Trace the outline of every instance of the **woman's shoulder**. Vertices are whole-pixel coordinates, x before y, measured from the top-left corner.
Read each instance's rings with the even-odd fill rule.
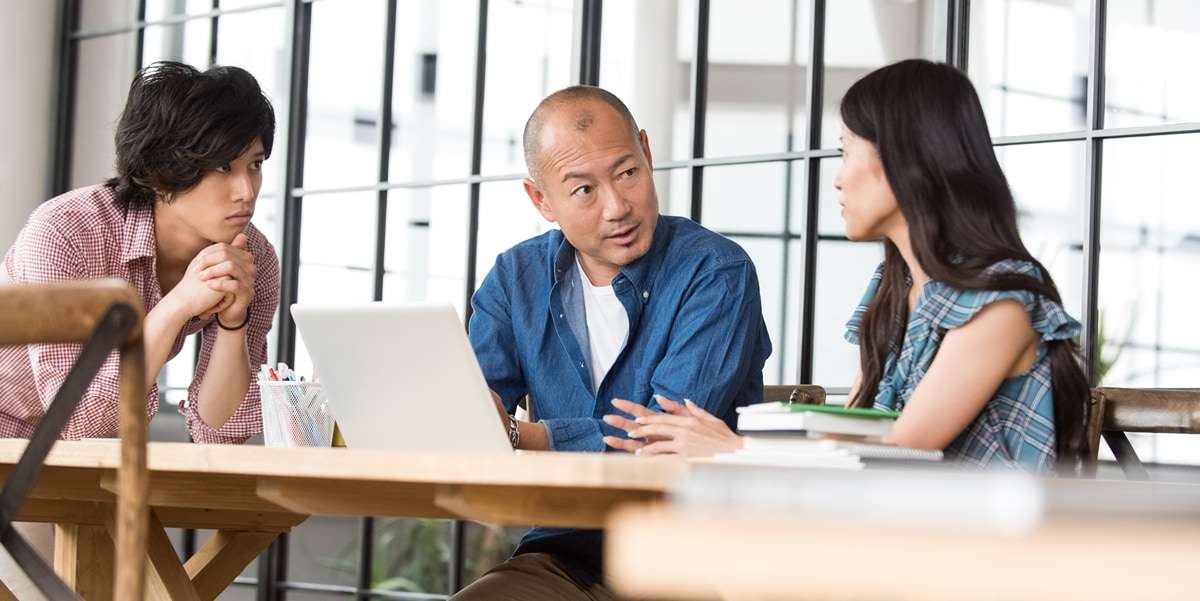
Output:
[[[1010,299],[1018,301],[1030,312],[1037,298],[1035,294],[1027,290],[979,289],[963,289],[942,281],[931,280],[926,285],[924,302],[917,309],[918,313],[939,327],[948,329],[958,327],[966,323],[985,307],[1000,300]],[[1003,277],[1007,275],[1026,275],[1041,279],[1040,271],[1031,262],[1012,259],[1005,259],[992,264],[983,270],[982,275],[990,277]]]
[[[1042,272],[1037,265],[1030,261],[1013,258],[999,260],[983,270],[983,274],[989,276],[999,276],[1012,274],[1017,275],[1025,275],[1033,277],[1042,282],[1043,278]]]
[[[984,278],[1001,279],[1011,275],[1022,276],[1031,276],[1039,281],[1043,280],[1041,269],[1033,262],[1020,259],[1011,258],[997,261],[977,272]],[[969,289],[957,288],[953,284],[932,279],[927,285],[943,296],[954,298],[1004,291],[1005,287],[1001,286],[994,289],[983,288],[979,289]]]
[[[1078,332],[1079,323],[1067,314],[1060,302],[1051,299],[1042,294],[1026,289],[983,289],[969,290],[956,288],[943,282],[930,281],[926,302],[918,310],[938,327],[949,329],[965,324],[985,307],[998,301],[1011,299],[1020,303],[1029,315],[1035,330],[1055,338],[1070,337]],[[983,270],[983,275],[991,277],[1020,276],[1031,277],[1043,282],[1042,269],[1035,263],[1019,259],[1005,259],[994,263]]]
[[[979,271],[980,275],[986,278],[1003,278],[1010,275],[1031,276],[1039,281],[1043,280],[1041,269],[1033,262],[1020,259],[1010,258],[997,261]],[[930,285],[938,291],[949,296],[985,293],[994,291],[987,289],[979,289],[971,290],[955,288],[952,284],[931,279]]]

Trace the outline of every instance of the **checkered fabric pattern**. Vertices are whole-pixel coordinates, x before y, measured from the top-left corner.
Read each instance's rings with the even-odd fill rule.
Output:
[[[1024,306],[1041,340],[1033,367],[1024,374],[1005,380],[978,416],[944,451],[947,458],[976,468],[1015,467],[1036,474],[1053,473],[1055,466],[1055,433],[1050,361],[1046,342],[1073,338],[1079,334],[1082,325],[1067,314],[1061,305],[1028,291],[961,291],[932,280],[927,282],[908,323],[905,339],[898,353],[889,354],[874,405],[878,409],[902,410],[933,361],[947,331],[963,325],[987,305],[1003,299],[1015,299]],[[882,262],[877,268],[860,304],[847,325],[846,339],[858,345],[861,320],[881,281],[884,267]],[[990,275],[1013,273],[1042,278],[1037,268],[1027,262],[1010,259],[994,264],[984,272]]]
[[[154,220],[152,210],[131,211],[126,215],[113,204],[113,191],[103,185],[74,190],[42,204],[34,211],[5,257],[0,274],[0,285],[11,283],[36,283],[113,277],[128,281],[142,298],[149,312],[163,297],[156,273]],[[0,347],[0,437],[28,438],[69,371],[82,345],[76,344],[35,344],[22,347]],[[187,336],[203,330],[199,359],[186,401],[179,405],[194,441],[210,443],[239,443],[262,430],[259,389],[251,383],[246,399],[232,417],[218,430],[207,427],[197,413],[196,395],[204,378],[218,330],[215,318],[202,321],[194,318],[178,333],[169,356],[177,356]],[[252,378],[258,365],[267,361],[267,338],[279,301],[279,262],[272,244],[252,224],[246,228],[247,248],[255,260],[257,272],[247,336]],[[64,439],[117,436],[119,387],[117,353],[104,363],[60,437]],[[158,387],[152,384],[147,397],[147,413],[152,418],[157,410]]]

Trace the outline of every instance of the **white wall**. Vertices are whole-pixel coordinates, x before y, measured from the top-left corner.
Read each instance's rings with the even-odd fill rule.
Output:
[[[5,92],[0,95],[0,249],[8,250],[31,210],[46,198],[52,131],[53,58],[55,51],[55,21],[56,3],[43,1],[0,0],[5,18],[0,20],[0,73],[5,73]]]

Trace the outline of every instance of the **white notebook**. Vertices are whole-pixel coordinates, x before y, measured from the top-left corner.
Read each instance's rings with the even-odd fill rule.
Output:
[[[866,459],[886,459],[935,462],[943,460],[943,452],[939,450],[918,449],[864,442],[790,436],[746,436],[744,448],[739,451],[747,454],[798,455],[809,455],[833,452],[842,452]]]

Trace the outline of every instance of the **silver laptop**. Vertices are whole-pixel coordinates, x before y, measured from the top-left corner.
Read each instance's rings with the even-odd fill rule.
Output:
[[[512,453],[511,446],[462,323],[453,306],[447,303],[419,302],[397,303],[374,302],[330,305],[293,305],[290,309],[319,380],[323,383],[339,429],[349,448],[452,452]]]

